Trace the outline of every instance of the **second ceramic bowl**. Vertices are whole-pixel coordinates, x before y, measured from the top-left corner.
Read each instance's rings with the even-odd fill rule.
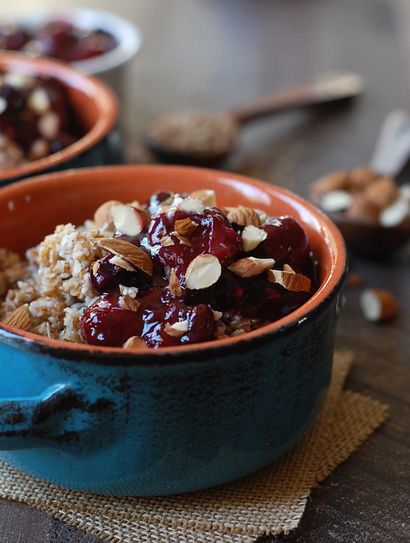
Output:
[[[125,166],[114,168],[87,169],[44,176],[0,189],[0,239],[8,248],[21,252],[37,243],[58,224],[70,221],[77,224],[92,216],[96,207],[107,200],[144,201],[155,191],[164,188],[183,193],[204,188],[215,189],[220,206],[241,204],[259,208],[272,215],[291,215],[305,227],[320,267],[320,288],[304,305],[280,320],[243,335],[194,345],[131,351],[60,342],[0,324],[0,457],[23,471],[60,485],[84,491],[120,495],[164,495],[196,490],[237,479],[267,465],[297,442],[312,424],[324,400],[330,381],[336,320],[345,273],[346,257],[341,235],[333,223],[309,203],[278,187],[230,173],[202,169],[162,166]]]
[[[0,56],[0,70],[15,71],[30,75],[49,76],[55,77],[64,84],[68,92],[68,97],[85,134],[73,144],[58,152],[37,160],[12,168],[0,169],[0,185],[37,174],[52,171],[77,167],[119,163],[123,160],[118,141],[119,137],[116,126],[118,114],[117,100],[112,91],[103,83],[92,77],[84,74],[66,64],[51,59],[39,58],[32,58],[18,53],[2,52]]]

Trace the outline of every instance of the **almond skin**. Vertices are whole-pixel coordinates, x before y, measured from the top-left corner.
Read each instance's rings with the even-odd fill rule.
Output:
[[[153,263],[149,255],[142,249],[126,241],[116,238],[104,238],[97,240],[98,246],[102,249],[115,255],[118,256],[131,264],[135,268],[140,269],[148,275],[152,276],[153,272]]]
[[[216,200],[216,196],[215,191],[214,191],[210,189],[203,189],[201,190],[195,191],[190,194],[192,198],[201,200],[202,204],[207,207],[212,207],[216,206],[217,201]]]
[[[183,293],[179,280],[174,269],[171,269],[169,280],[169,284],[168,287],[172,295],[176,297],[181,297]]]
[[[12,327],[27,331],[31,330],[32,323],[31,316],[28,310],[27,304],[24,304],[11,313],[3,322],[5,324]]]
[[[187,218],[176,220],[174,226],[175,231],[181,236],[186,237],[184,236],[188,236],[193,233],[196,229],[198,225],[197,223],[193,221],[188,217]]]
[[[257,212],[253,208],[249,208],[244,206],[240,206],[236,207],[229,207],[225,208],[227,219],[228,217],[229,222],[236,224],[240,226],[246,226],[250,225],[259,226],[261,225],[261,221],[259,216]]]
[[[362,294],[360,301],[362,311],[366,319],[372,322],[379,322],[393,319],[398,313],[399,307],[396,299],[391,292],[383,289],[367,289]]]
[[[243,278],[248,278],[256,276],[261,274],[267,270],[267,269],[272,268],[275,262],[274,259],[263,259],[252,257],[248,257],[239,260],[230,265],[228,269],[236,275]]]
[[[311,280],[307,277],[303,275],[288,271],[273,270],[271,268],[268,272],[268,281],[272,283],[281,285],[286,289],[295,292],[310,292],[311,288]]]

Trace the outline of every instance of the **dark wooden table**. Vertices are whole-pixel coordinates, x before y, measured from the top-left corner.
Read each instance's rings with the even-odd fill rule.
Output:
[[[221,111],[307,79],[322,71],[341,69],[355,70],[366,78],[367,94],[353,106],[328,109],[314,115],[294,113],[258,123],[245,131],[236,155],[226,167],[286,186],[305,196],[309,181],[330,170],[357,165],[368,161],[381,121],[392,108],[409,106],[409,51],[410,2],[406,0],[177,0],[116,0],[114,5],[108,0],[96,0],[87,4],[115,9],[140,25],[145,37],[143,50],[130,67],[122,106],[131,154],[136,161],[143,157],[136,143],[137,132],[148,120],[159,113],[185,107],[199,107]],[[313,492],[300,527],[283,541],[306,543],[349,542],[396,543],[410,540],[410,416],[409,271],[410,255],[408,251],[393,259],[375,264],[356,258],[351,258],[351,268],[365,278],[367,285],[390,288],[401,301],[401,316],[391,324],[373,325],[365,322],[360,313],[357,290],[351,290],[339,326],[337,347],[354,350],[357,360],[346,385],[391,405],[390,419],[369,440]],[[64,525],[33,509],[5,501],[0,501],[0,543],[93,543],[96,539]],[[9,4],[0,8],[0,13],[13,9]]]

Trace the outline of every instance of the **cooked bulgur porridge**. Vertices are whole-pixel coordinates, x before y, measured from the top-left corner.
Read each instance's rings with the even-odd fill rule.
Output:
[[[268,217],[264,212],[244,206],[217,208],[214,191],[205,189],[188,194],[177,194],[164,190],[154,193],[147,203],[110,201],[102,204],[95,212],[93,219],[79,226],[61,224],[37,246],[28,250],[24,259],[6,249],[0,249],[0,318],[4,324],[56,339],[93,345],[131,348],[172,346],[196,343],[242,334],[283,317],[302,305],[314,293],[316,266],[307,235],[301,226],[292,217]]]

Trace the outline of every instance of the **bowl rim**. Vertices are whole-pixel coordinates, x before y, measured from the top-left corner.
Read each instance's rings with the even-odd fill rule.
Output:
[[[104,83],[98,79],[83,72],[65,63],[50,58],[40,57],[34,57],[14,52],[0,52],[0,68],[20,70],[24,73],[36,75],[51,75],[60,81],[67,87],[82,89],[89,95],[93,97],[100,110],[100,115],[95,125],[85,134],[73,143],[62,150],[42,158],[12,168],[0,169],[0,183],[10,181],[17,178],[26,177],[41,171],[56,167],[82,154],[93,147],[105,137],[106,137],[113,128],[118,118],[118,101],[114,92]]]
[[[35,28],[38,25],[49,20],[59,18],[68,19],[75,24],[98,27],[107,31],[116,38],[117,44],[112,50],[93,58],[67,63],[89,74],[98,75],[123,65],[136,55],[141,49],[143,42],[143,36],[139,27],[129,20],[110,11],[83,7],[44,7],[32,9],[29,13],[19,13],[2,16],[2,22],[9,24],[20,24]]]
[[[343,286],[347,271],[347,258],[344,240],[338,228],[325,214],[303,198],[279,186],[231,172],[202,168],[183,166],[139,165],[108,166],[85,168],[47,174],[22,181],[14,185],[8,185],[0,189],[0,193],[9,192],[13,193],[14,188],[29,188],[45,182],[58,183],[60,178],[75,178],[84,174],[94,178],[103,172],[135,171],[148,169],[158,173],[164,170],[177,173],[183,171],[187,173],[191,172],[202,173],[206,176],[231,178],[251,185],[265,191],[269,189],[271,195],[279,194],[284,201],[295,202],[318,221],[326,234],[326,244],[332,252],[332,266],[327,276],[316,292],[301,306],[287,316],[247,333],[237,336],[184,346],[164,347],[157,349],[147,348],[128,350],[118,347],[103,347],[66,342],[49,338],[14,328],[0,322],[0,342],[10,344],[21,349],[66,359],[118,365],[161,365],[171,362],[183,362],[221,356],[227,353],[242,352],[272,340],[277,335],[286,335],[315,319],[333,300]]]

